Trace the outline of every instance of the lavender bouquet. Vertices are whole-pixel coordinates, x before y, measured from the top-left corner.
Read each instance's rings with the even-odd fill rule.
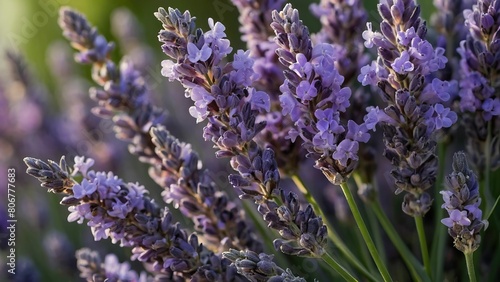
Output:
[[[68,208],[67,221],[90,226],[93,242],[109,239],[128,253],[129,261],[85,247],[76,251],[76,268],[81,278],[88,281],[380,281],[440,281],[447,280],[494,281],[499,277],[500,245],[498,241],[500,218],[494,212],[500,197],[498,186],[500,159],[500,85],[497,77],[500,67],[500,1],[434,1],[437,11],[428,25],[416,0],[386,0],[377,5],[380,22],[370,22],[362,1],[324,0],[310,5],[312,14],[319,19],[322,28],[314,33],[300,20],[303,13],[281,0],[231,1],[239,12],[240,31],[247,50],[235,50],[222,23],[209,18],[206,32],[197,26],[196,18],[188,11],[160,8],[153,14],[159,21],[158,38],[164,58],[160,62],[140,40],[133,15],[123,10],[117,11],[116,33],[130,56],[114,61],[114,46],[80,13],[68,7],[60,8],[58,24],[76,52],[74,57],[77,63],[90,65],[94,85],[89,92],[94,104],[89,111],[111,125],[116,137],[128,145],[128,151],[147,167],[152,187],[126,181],[110,169],[104,172],[93,168],[101,160],[94,156],[54,156],[58,161],[24,157],[28,174],[38,179],[48,192],[60,194],[60,204]],[[149,86],[145,75],[149,63],[161,65],[161,75],[184,90],[184,96],[190,99],[189,115],[204,125],[201,135],[215,150],[215,157],[229,163],[227,172],[200,157],[195,146],[175,137],[176,126],[160,103],[154,102],[154,96],[166,94]]]

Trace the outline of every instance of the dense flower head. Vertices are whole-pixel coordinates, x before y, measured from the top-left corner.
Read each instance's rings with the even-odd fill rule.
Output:
[[[440,192],[443,196],[444,203],[442,206],[448,213],[448,217],[441,220],[444,225],[448,227],[448,232],[454,240],[454,246],[459,250],[465,253],[474,252],[479,246],[481,239],[479,233],[482,228],[488,227],[488,221],[482,219],[482,212],[480,208],[481,200],[479,193],[479,185],[476,177],[472,170],[469,169],[465,153],[459,152],[453,156],[453,171],[446,179],[445,185],[447,189]]]
[[[252,228],[244,218],[244,215],[236,202],[231,200],[225,192],[221,190],[211,177],[212,172],[201,168],[201,163],[196,152],[192,150],[191,145],[179,141],[163,127],[158,127],[151,130],[152,141],[155,145],[155,151],[161,158],[163,165],[169,173],[164,174],[164,185],[167,189],[162,192],[163,199],[167,203],[171,203],[181,211],[183,215],[192,219],[198,232],[204,236],[206,246],[215,250],[220,251],[238,247],[258,251],[262,250],[262,244],[258,240]]]
[[[304,158],[304,152],[300,141],[294,142],[286,138],[288,131],[293,127],[293,123],[288,116],[283,116],[281,112],[279,98],[280,92],[279,88],[284,78],[283,71],[284,67],[278,62],[278,57],[276,53],[277,45],[273,39],[273,31],[270,26],[272,22],[272,11],[281,9],[285,2],[282,0],[260,0],[256,1],[240,0],[233,0],[232,2],[238,9],[239,13],[240,31],[242,34],[242,40],[246,43],[251,59],[254,61],[253,66],[257,79],[253,81],[252,85],[256,90],[265,91],[269,96],[270,104],[269,102],[270,109],[265,113],[260,113],[257,118],[258,122],[266,120],[266,126],[260,133],[255,136],[255,140],[260,146],[275,148],[277,162],[281,172],[287,175],[291,175],[296,172],[301,163]]]
[[[420,17],[420,7],[413,1],[396,0],[378,4],[378,10],[383,19],[380,25],[380,32],[374,31],[371,23],[366,24],[368,29],[363,32],[366,47],[378,46],[378,58],[369,65],[362,68],[358,80],[364,85],[378,86],[382,92],[382,99],[389,105],[381,111],[376,107],[369,108],[370,112],[365,118],[369,128],[373,128],[379,122],[384,125],[385,156],[392,162],[395,168],[391,173],[395,179],[396,193],[407,191],[402,209],[409,215],[423,215],[430,209],[431,199],[425,191],[433,185],[435,179],[437,160],[434,154],[435,146],[435,131],[444,128],[448,128],[457,121],[457,114],[443,105],[450,98],[450,94],[456,87],[456,82],[443,81],[433,76],[435,72],[444,68],[447,61],[442,47],[435,48],[425,38],[427,30],[425,23]]]
[[[328,179],[336,184],[344,182],[356,166],[358,157],[359,142],[367,142],[369,138],[367,126],[353,127],[351,120],[348,127],[340,118],[342,113],[346,112],[350,104],[349,99],[351,95],[351,89],[343,86],[344,78],[336,68],[336,62],[342,54],[339,46],[327,43],[318,43],[313,45],[308,30],[299,18],[298,11],[288,4],[281,12],[274,11],[272,27],[275,31],[276,41],[279,46],[277,51],[281,63],[289,69],[284,70],[285,80],[280,89],[282,93],[280,100],[283,114],[290,116],[296,127],[289,131],[289,138],[294,141],[299,136],[304,141],[304,146],[309,152],[308,156],[318,160],[316,167],[324,172]],[[356,138],[361,134],[365,138]]]
[[[114,49],[114,45],[112,43],[108,43],[104,37],[98,33],[97,29],[90,26],[85,17],[83,17],[79,14],[67,8],[60,9],[59,25],[64,27],[64,36],[70,40],[74,48],[81,51],[75,58],[78,62],[85,63],[91,63],[95,61],[104,61],[109,56],[110,52]]]
[[[463,11],[467,32],[467,37],[461,41],[458,50],[461,58],[460,63],[460,72],[461,78],[459,86],[460,108],[463,114],[463,122],[467,135],[467,149],[473,165],[481,175],[489,167],[496,170],[500,165],[500,152],[492,149],[499,146],[492,143],[487,136],[497,136],[500,132],[500,100],[498,78],[500,45],[498,40],[500,27],[500,2],[488,0],[484,1],[480,0],[469,9]]]
[[[198,62],[194,63],[188,60],[187,45],[192,42],[207,41],[208,46],[215,52],[221,49],[215,44],[222,41],[224,46],[230,42],[224,38],[224,26],[220,23],[209,22],[211,30],[205,33],[196,27],[194,21],[187,12],[183,15],[177,10],[171,9],[167,12],[161,8],[156,15],[163,24],[164,30],[160,31],[159,39],[164,43],[163,48],[166,54],[174,60],[173,64],[166,64],[169,70],[164,72],[167,75],[173,74],[168,78],[178,80],[186,87],[186,96],[191,98],[196,103],[190,110],[191,115],[197,118],[198,122],[209,119],[209,124],[204,130],[205,139],[214,141],[221,149],[218,154],[222,156],[234,156],[234,151],[244,143],[249,141],[264,127],[265,123],[255,123],[255,114],[270,108],[266,92],[256,91],[248,86],[258,77],[252,70],[253,61],[247,52],[239,51],[234,56],[235,60],[224,67],[220,65],[225,53],[219,53],[219,59],[211,59],[205,62]],[[220,121],[221,116],[228,115],[228,121]],[[190,26],[190,30],[183,30],[181,26]],[[208,82],[205,78],[207,74],[212,76]],[[178,50],[174,53],[170,52],[170,48]]]

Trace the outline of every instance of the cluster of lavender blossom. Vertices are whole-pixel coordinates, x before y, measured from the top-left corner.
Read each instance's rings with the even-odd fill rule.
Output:
[[[94,114],[112,123],[116,137],[128,144],[129,152],[149,167],[149,175],[162,189],[163,204],[158,203],[144,186],[122,180],[112,172],[93,171],[94,159],[78,155],[70,166],[62,156],[59,163],[26,157],[27,173],[38,179],[48,191],[63,196],[61,204],[68,207],[68,222],[87,223],[95,241],[110,238],[112,243],[131,249],[131,259],[142,263],[145,269],[139,273],[110,253],[103,261],[97,252],[87,249],[76,251],[77,265],[81,277],[89,281],[301,281],[342,277],[348,281],[388,281],[411,278],[417,281],[440,280],[443,270],[429,263],[428,247],[438,250],[446,241],[439,230],[447,228],[456,249],[464,253],[469,277],[474,282],[476,278],[471,254],[481,246],[480,232],[490,225],[497,231],[500,226],[496,218],[488,220],[496,207],[498,192],[490,186],[500,163],[500,91],[496,76],[500,65],[500,1],[480,0],[474,4],[453,5],[453,0],[435,1],[440,10],[432,17],[440,37],[435,45],[415,0],[386,0],[377,5],[382,20],[378,29],[369,21],[361,1],[323,0],[311,6],[311,12],[321,20],[322,29],[312,34],[300,18],[298,10],[281,0],[233,1],[240,13],[241,32],[249,50],[233,50],[222,23],[208,19],[209,31],[203,31],[188,11],[161,8],[154,14],[163,26],[158,36],[162,51],[168,58],[161,62],[163,76],[182,85],[193,104],[188,111],[197,123],[205,122],[202,137],[214,145],[216,158],[227,158],[234,173],[227,173],[228,182],[237,192],[241,201],[213,179],[191,144],[180,141],[169,132],[166,112],[151,101],[151,93],[140,67],[125,58],[117,65],[110,56],[115,47],[90,24],[83,15],[69,8],[61,8],[59,21],[63,34],[77,51],[75,61],[92,66],[92,78],[98,86],[90,89],[90,97],[98,104],[91,110]],[[415,219],[421,253],[421,261],[409,249],[412,239],[399,235],[380,205],[379,195],[390,198],[379,186],[374,159],[382,154],[388,159],[391,170],[386,182],[396,194],[403,192],[402,211]],[[300,172],[311,166],[310,158],[332,186],[340,186],[358,227],[344,232],[360,239],[355,242],[338,233],[347,226],[327,216],[325,204],[317,195],[328,193],[301,181]],[[453,172],[445,179],[446,147],[455,148],[464,144],[451,144],[459,124],[465,127],[467,156],[478,176],[469,167],[464,152],[455,153],[452,164]],[[387,234],[408,270],[403,276],[387,267],[389,262],[379,232],[379,223]],[[319,272],[297,275],[296,269],[283,267],[297,262],[298,257],[312,259],[321,265]],[[422,221],[432,207],[445,208],[448,218],[435,209],[437,222]],[[360,209],[350,191],[353,177],[363,204]],[[191,221],[191,228],[176,221],[172,208]],[[378,152],[376,127],[383,132],[383,154]],[[431,231],[438,239],[429,244],[424,237]],[[453,51],[456,37],[462,38],[457,53]],[[498,243],[486,243],[491,248],[500,248]],[[447,63],[455,63],[460,68],[448,68]],[[367,226],[363,218],[372,218]],[[492,268],[494,263],[480,262]],[[375,46],[376,54],[367,50]],[[441,192],[444,203],[437,197]]]

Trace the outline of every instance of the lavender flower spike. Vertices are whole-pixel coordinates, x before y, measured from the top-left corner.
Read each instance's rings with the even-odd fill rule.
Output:
[[[231,48],[227,39],[225,39],[224,27],[221,23],[209,21],[212,30],[205,32],[196,28],[194,21],[188,12],[183,13],[171,8],[167,11],[161,8],[155,15],[163,23],[163,29],[158,36],[164,52],[175,61],[163,61],[164,73],[168,78],[180,81],[186,89],[186,97],[190,97],[195,102],[191,114],[199,121],[207,119],[208,123],[204,130],[204,139],[212,141],[219,150],[216,154],[219,157],[231,157],[231,166],[240,174],[230,174],[229,180],[233,187],[240,189],[243,193],[240,197],[254,200],[259,205],[258,209],[270,227],[279,231],[282,238],[275,240],[274,244],[276,249],[288,254],[303,256],[321,257],[325,251],[327,230],[320,217],[315,214],[310,206],[304,209],[299,206],[297,196],[292,193],[286,196],[280,186],[280,176],[274,151],[270,148],[263,148],[254,141],[255,136],[265,127],[265,121],[257,122],[255,117],[259,114],[270,111],[270,99],[266,92],[256,90],[250,86],[256,78],[252,68],[253,60],[248,57],[248,52],[238,51],[234,57],[234,61],[224,64],[223,61]],[[212,54],[208,60],[194,62],[189,59],[188,44],[195,44],[200,48],[207,46],[212,49]]]
[[[466,156],[462,151],[454,154],[452,166],[454,171],[446,178],[445,187],[447,189],[440,192],[443,196],[444,203],[442,206],[448,213],[449,217],[441,220],[442,223],[448,227],[448,232],[454,240],[454,246],[459,250],[465,253],[470,253],[475,251],[479,246],[481,239],[480,232],[482,228],[486,229],[488,225],[488,221],[482,219],[482,212],[479,207],[481,202],[479,191],[479,185],[475,174],[469,168],[467,163]]]
[[[298,136],[302,139],[308,152],[308,157],[316,159],[315,167],[321,170],[331,183],[338,184],[344,183],[356,167],[358,158],[359,141],[364,143],[369,140],[368,127],[350,120],[345,124],[340,119],[340,114],[346,111],[350,104],[351,89],[342,86],[344,79],[335,68],[335,63],[338,58],[338,51],[333,44],[320,43],[313,46],[307,28],[299,18],[299,12],[288,3],[281,12],[274,11],[272,27],[276,35],[275,39],[279,47],[277,51],[280,62],[287,68],[284,72],[286,78],[280,89],[282,93],[280,100],[283,114],[290,116],[296,127],[289,131],[289,138],[295,140]]]
[[[163,125],[163,113],[149,102],[147,87],[144,83],[145,79],[133,65],[127,62],[122,63],[119,70],[107,56],[99,56],[85,61],[93,64],[93,77],[104,89],[91,89],[91,95],[100,105],[93,110],[102,117],[112,119],[114,123],[117,137],[130,143],[129,149],[142,161],[150,164],[150,175],[164,190],[162,194],[166,203],[173,202],[175,207],[179,208],[183,214],[194,221],[196,230],[206,239],[205,245],[213,251],[218,252],[231,248],[250,249],[256,251],[261,251],[261,244],[256,238],[252,229],[245,221],[239,206],[230,201],[224,192],[211,181],[208,171],[202,171],[196,152],[190,149],[190,144],[181,143],[167,132]],[[59,22],[69,40],[88,43],[79,48],[79,57],[98,48],[95,38],[103,38],[87,21],[84,16],[68,8],[62,8]],[[78,160],[74,174],[79,170],[85,175],[89,165]],[[79,187],[77,193],[86,192]]]
[[[486,0],[479,0],[472,8],[464,10],[465,25],[469,32],[467,38],[461,42],[458,51],[461,57],[460,63],[461,77],[459,94],[460,98],[460,107],[464,117],[464,126],[468,135],[467,150],[472,162],[478,172],[482,174],[489,168],[494,170],[500,167],[500,137],[500,89],[499,82],[500,60],[500,23],[498,19],[500,15],[500,1]]]
[[[440,80],[431,76],[436,71],[444,68],[447,61],[442,48],[434,48],[425,38],[427,29],[424,20],[420,18],[420,7],[412,0],[390,0],[377,6],[383,20],[380,24],[380,32],[373,32],[371,23],[367,24],[367,30],[363,32],[366,47],[377,46],[378,54],[377,60],[362,68],[358,80],[364,85],[377,85],[383,91],[382,98],[389,105],[382,110],[371,107],[365,121],[369,128],[374,128],[378,121],[383,125],[385,149],[384,155],[392,162],[394,168],[391,172],[397,188],[395,193],[406,192],[402,206],[404,212],[412,216],[424,216],[430,208],[432,201],[431,197],[426,191],[433,186],[436,178],[437,160],[435,153],[437,130],[450,127],[457,119],[457,114],[441,104],[449,99],[452,83]]]
[[[232,2],[238,9],[240,14],[239,19],[241,25],[240,30],[242,34],[242,40],[245,41],[250,52],[250,57],[254,60],[253,69],[259,77],[252,86],[259,90],[265,91],[269,94],[270,100],[270,112],[258,115],[257,121],[266,120],[266,127],[257,135],[255,140],[260,146],[274,148],[278,165],[281,172],[286,175],[292,175],[296,172],[304,158],[304,152],[300,142],[293,142],[287,138],[288,132],[293,126],[293,123],[288,116],[282,116],[279,98],[280,92],[279,88],[284,78],[283,71],[283,67],[278,61],[278,57],[276,53],[277,45],[272,38],[273,32],[270,26],[272,19],[272,11],[283,8],[284,0],[260,0],[256,1],[240,0],[232,0]]]
[[[86,220],[96,241],[108,238],[124,247],[132,247],[132,258],[151,265],[151,270],[165,276],[168,281],[183,281],[188,278],[206,281],[230,281],[237,278],[234,271],[228,261],[211,252],[199,242],[196,233],[190,234],[173,221],[172,215],[168,209],[158,207],[156,203],[147,196],[149,192],[142,186],[137,183],[126,183],[112,173],[89,171],[84,175],[77,174],[84,179],[79,183],[70,175],[73,170],[68,167],[63,156],[59,164],[52,161],[46,163],[40,160],[32,158],[24,158],[25,163],[28,167],[27,173],[39,179],[43,187],[50,187],[50,191],[64,196],[60,204],[67,206],[69,212],[68,221],[82,223]],[[75,188],[85,190],[86,193],[76,193]]]

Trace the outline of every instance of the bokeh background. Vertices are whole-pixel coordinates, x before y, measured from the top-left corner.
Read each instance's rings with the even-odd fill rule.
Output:
[[[127,152],[126,144],[116,140],[110,126],[89,113],[94,103],[88,97],[88,88],[95,85],[90,78],[90,67],[78,65],[72,60],[73,51],[62,36],[57,22],[59,6],[70,6],[85,14],[91,23],[111,41],[116,42],[116,49],[113,55],[117,61],[125,54],[139,66],[150,86],[153,100],[169,112],[169,130],[182,140],[190,142],[199,153],[206,166],[215,171],[230,171],[226,160],[220,161],[215,160],[211,146],[201,140],[201,127],[188,114],[190,101],[184,98],[183,91],[178,84],[168,82],[160,75],[162,55],[157,37],[161,25],[152,14],[161,6],[178,8],[182,11],[188,9],[198,18],[197,25],[206,30],[208,17],[224,23],[234,50],[244,48],[238,29],[238,10],[227,0],[202,0],[136,1],[132,0],[106,1],[48,0],[0,0],[0,186],[2,227],[5,222],[6,186],[6,168],[16,168],[16,216],[18,220],[16,239],[17,281],[77,281],[73,251],[85,246],[97,249],[103,254],[113,252],[123,259],[129,258],[129,250],[123,250],[107,241],[94,243],[88,227],[65,221],[68,213],[65,208],[59,205],[59,197],[47,193],[35,179],[26,175],[22,158],[28,156],[58,161],[61,155],[66,155],[69,160],[76,155],[87,155],[96,159],[96,169],[112,170],[127,181],[138,181],[146,186],[154,194],[159,195],[161,189],[147,176],[147,165],[141,163]],[[296,0],[291,2],[299,10],[304,21],[311,31],[317,31],[320,26],[316,18],[311,16],[308,7],[312,1]],[[370,13],[369,21],[380,21],[376,9],[376,1],[365,0],[365,6]],[[429,18],[434,9],[431,0],[420,1],[424,17]],[[1,269],[5,267],[3,250],[0,257]],[[0,247],[5,248],[4,236]],[[220,177],[221,184],[225,182],[225,177]],[[0,276],[0,281],[6,281],[4,277]]]

